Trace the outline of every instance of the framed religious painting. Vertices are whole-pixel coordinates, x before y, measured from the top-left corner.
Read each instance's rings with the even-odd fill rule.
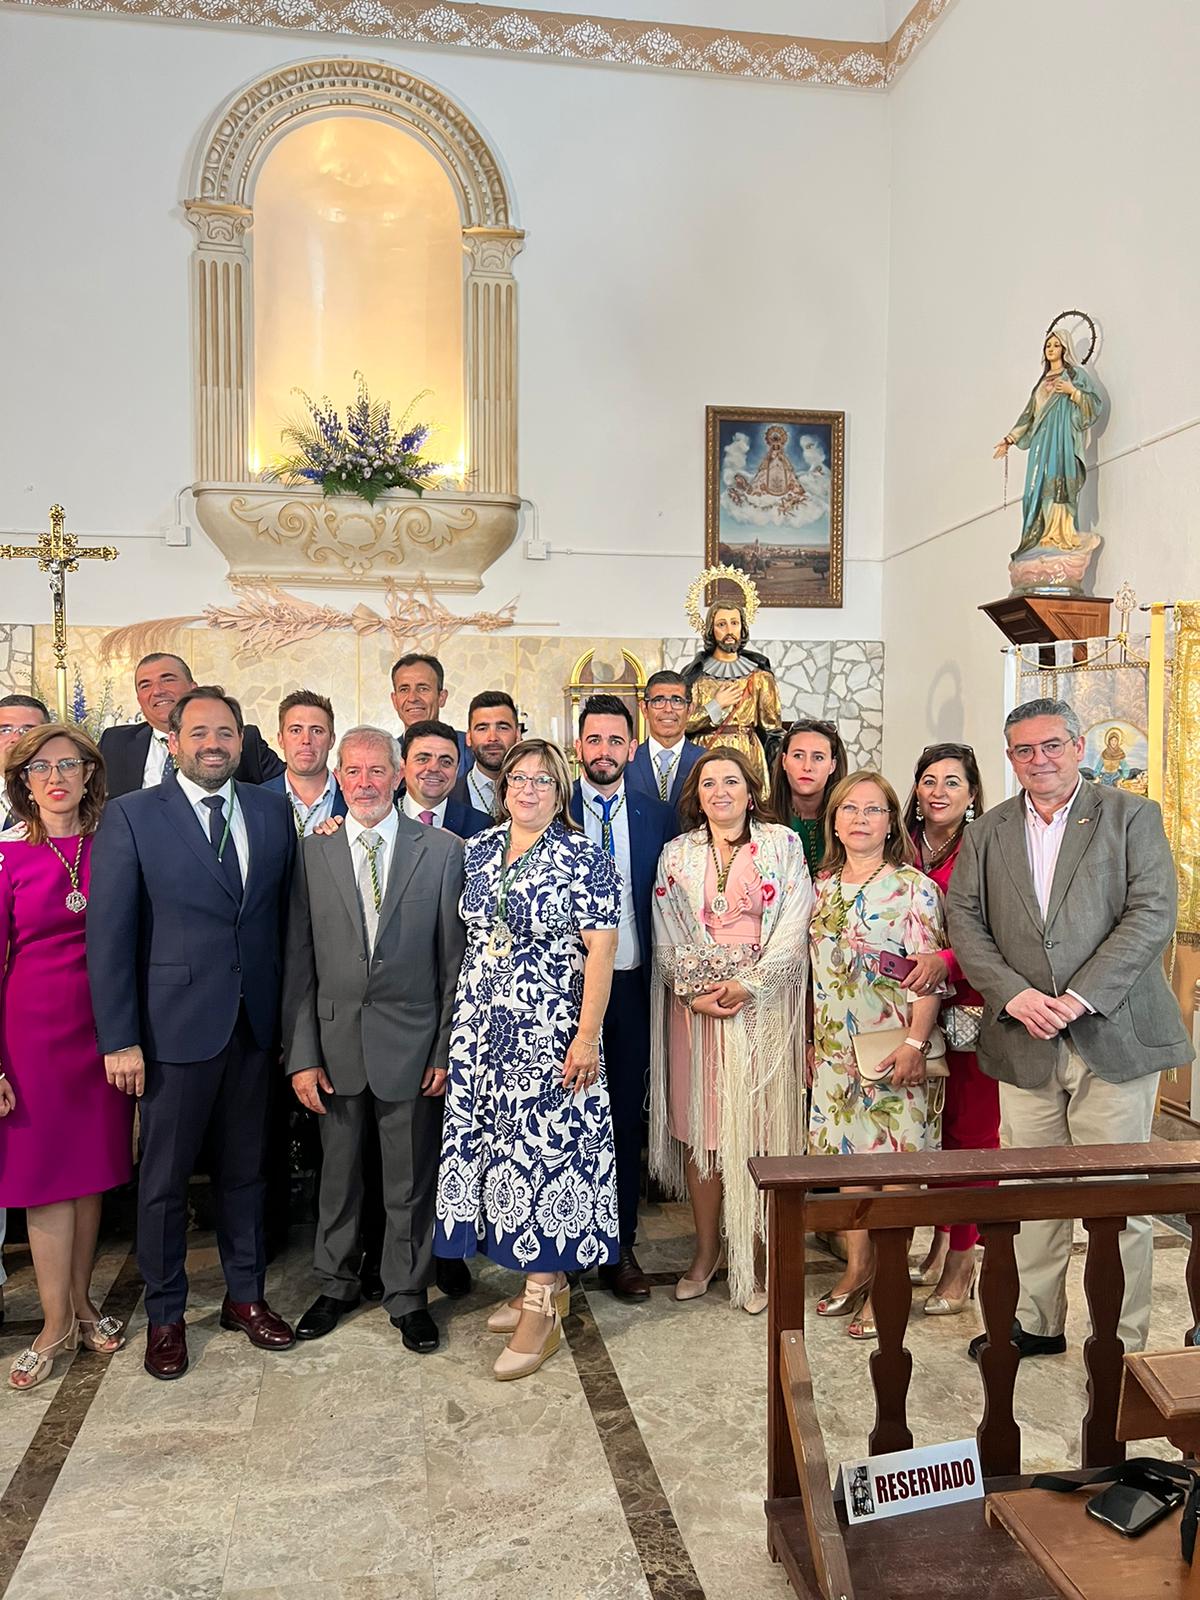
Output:
[[[742,408],[709,406],[706,413],[706,564],[731,564],[753,579],[765,607],[842,607],[843,599],[844,412]]]

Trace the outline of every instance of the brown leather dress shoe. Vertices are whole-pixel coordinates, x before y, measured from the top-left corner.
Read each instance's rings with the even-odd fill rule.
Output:
[[[618,1262],[599,1267],[598,1274],[601,1285],[612,1292],[618,1299],[636,1301],[648,1299],[651,1294],[651,1284],[641,1268],[631,1247],[620,1247]]]
[[[227,1295],[222,1305],[220,1316],[220,1326],[227,1330],[243,1332],[256,1347],[269,1350],[282,1350],[290,1347],[296,1342],[292,1328],[263,1301],[244,1303],[233,1302]]]
[[[159,1380],[169,1381],[181,1378],[188,1370],[189,1360],[186,1336],[185,1323],[181,1320],[170,1324],[149,1324],[147,1330],[147,1342],[144,1366],[147,1373]]]

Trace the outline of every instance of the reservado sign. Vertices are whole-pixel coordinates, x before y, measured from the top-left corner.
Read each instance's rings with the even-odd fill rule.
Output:
[[[841,1465],[847,1515],[851,1522],[877,1520],[984,1496],[984,1490],[976,1440],[972,1438],[949,1443],[866,1458]]]

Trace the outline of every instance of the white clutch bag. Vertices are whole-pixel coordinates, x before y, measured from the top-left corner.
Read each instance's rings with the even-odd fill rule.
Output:
[[[881,1070],[882,1062],[906,1042],[908,1028],[894,1027],[855,1035],[853,1041],[853,1049],[860,1078],[866,1082],[886,1081],[891,1073],[891,1067]],[[945,1057],[945,1040],[939,1028],[935,1027],[930,1037],[930,1050],[926,1058],[926,1075],[929,1080],[948,1078],[949,1067]]]

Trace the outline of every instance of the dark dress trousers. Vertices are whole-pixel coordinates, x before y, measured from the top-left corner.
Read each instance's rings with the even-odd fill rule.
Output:
[[[230,1298],[240,1302],[262,1300],[265,1265],[263,1230],[264,1152],[272,1061],[278,1048],[283,929],[295,846],[295,827],[286,800],[251,786],[236,788],[249,843],[249,865],[240,897],[173,772],[160,785],[109,801],[93,846],[89,916],[88,967],[98,1044],[104,1053],[140,1044],[147,1064],[142,1111],[137,1246],[150,1322],[181,1321],[186,1303],[186,1189],[205,1135],[210,1133],[218,1245]]]
[[[658,801],[660,797],[658,775],[652,759],[648,742],[642,742],[626,770],[626,787]],[[689,739],[683,739],[679,756],[672,770],[667,800],[670,805],[677,806],[686,777],[694,766],[706,752],[703,747]]]
[[[99,743],[105,762],[107,792],[110,799],[140,790],[153,731],[147,722],[113,726],[103,731]],[[244,726],[242,758],[235,776],[239,784],[260,785],[284,773],[285,763],[266,743],[256,726],[248,724]]]
[[[286,1073],[323,1066],[334,1090],[319,1121],[324,1153],[313,1264],[323,1295],[350,1302],[359,1294],[357,1269],[364,1205],[364,1155],[373,1123],[380,1147],[385,1223],[380,1266],[386,1310],[394,1318],[425,1306],[433,1264],[434,1199],[441,1142],[442,1100],[419,1092],[426,1068],[447,1066],[454,995],[466,940],[457,908],[464,881],[461,839],[400,815],[373,947],[369,950],[352,849],[344,829],[331,836],[309,836],[301,846],[291,894],[283,1000]]]
[[[652,903],[656,872],[663,847],[679,832],[675,809],[653,797],[631,790],[627,781],[625,792],[629,834],[633,900],[640,956],[639,968],[615,972],[602,1030],[614,1138],[620,1246],[631,1248],[636,1242],[642,1151],[645,1141],[648,1116],[651,981],[653,976]],[[570,808],[573,818],[583,825],[583,804],[579,781],[572,788]]]

